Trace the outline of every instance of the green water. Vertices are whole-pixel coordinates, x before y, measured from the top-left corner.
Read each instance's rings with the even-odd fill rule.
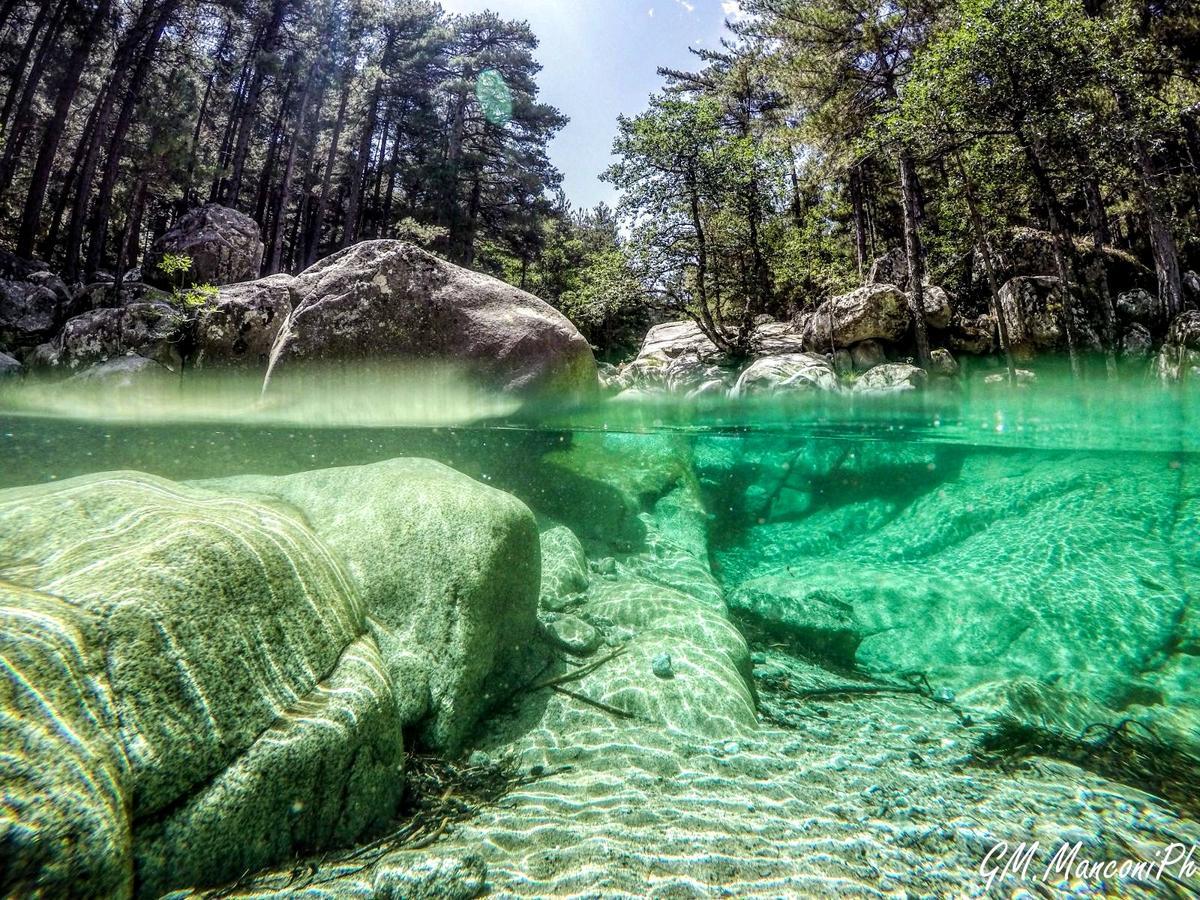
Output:
[[[0,401],[0,489],[127,469],[183,482],[240,475],[284,475],[414,457],[435,460],[524,501],[538,517],[540,530],[564,525],[578,537],[595,572],[619,564],[622,575],[606,592],[662,589],[729,612],[757,655],[784,653],[837,678],[877,685],[925,684],[928,695],[1071,735],[1093,723],[1136,722],[1157,746],[1195,755],[1200,738],[1200,401],[1141,380],[1076,382],[1051,372],[1030,390],[968,382],[961,390],[869,403],[834,397],[760,403],[604,402],[576,410],[532,409],[465,391],[460,385],[376,375],[306,381],[263,403],[255,385],[236,381],[177,383],[135,398],[40,389],[12,391]],[[544,582],[557,577],[544,550]]]

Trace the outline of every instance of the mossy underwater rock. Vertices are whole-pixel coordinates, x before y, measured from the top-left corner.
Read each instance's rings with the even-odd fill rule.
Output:
[[[333,552],[316,538],[293,510],[188,488],[146,475],[117,472],[0,493],[0,574],[5,586],[4,656],[21,667],[7,678],[0,728],[4,746],[23,749],[0,759],[0,778],[16,799],[0,819],[0,884],[5,890],[149,895],[186,883],[218,884],[287,854],[354,839],[391,817],[402,793],[403,745],[390,684],[381,675],[358,591]],[[174,858],[157,841],[192,850]]]
[[[217,491],[277,498],[301,511],[316,533],[345,560],[367,606],[369,622],[398,695],[404,725],[416,725],[421,743],[436,751],[454,753],[482,714],[526,680],[537,662],[535,654],[540,565],[538,530],[533,515],[519,500],[437,463],[418,459],[400,459],[368,466],[325,470],[282,477],[239,477],[206,484]]]

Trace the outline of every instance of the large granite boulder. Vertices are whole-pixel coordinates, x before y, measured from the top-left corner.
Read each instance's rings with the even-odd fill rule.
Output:
[[[398,359],[439,361],[448,365],[459,365],[491,386],[513,392],[540,393],[567,399],[589,395],[598,388],[596,364],[589,344],[564,316],[536,297],[488,276],[454,266],[408,243],[396,241],[368,241],[339,252],[300,274],[292,285],[294,313],[286,358],[299,360]]]
[[[0,347],[16,348],[36,345],[51,338],[72,310],[72,301],[61,280],[47,272],[32,272],[19,279],[0,278]]]
[[[895,343],[903,339],[907,333],[911,323],[907,297],[899,288],[888,284],[872,284],[833,298],[822,304],[808,322],[804,335],[806,347],[824,352],[832,348],[848,348],[862,342],[872,340]]]
[[[171,371],[155,361],[136,355],[128,355],[93,364],[67,379],[67,383],[105,390],[133,390],[149,382],[172,376]]]
[[[289,508],[216,495],[140,474],[113,473],[0,492],[0,588],[4,593],[3,655],[18,673],[2,682],[0,775],[8,798],[0,814],[0,887],[6,892],[119,896],[160,894],[179,885],[220,883],[292,854],[356,840],[390,821],[402,793],[403,746],[395,699],[365,622],[363,599],[337,557]]]
[[[122,307],[93,310],[74,317],[66,323],[60,333],[49,345],[42,360],[53,365],[76,369],[131,354],[151,359],[173,370],[178,370],[180,365],[179,344],[184,318],[174,307],[164,303],[138,303]]]
[[[278,499],[301,511],[315,532],[344,559],[367,607],[371,632],[379,644],[386,670],[395,685],[403,723],[416,731],[425,747],[454,754],[483,712],[512,694],[536,663],[530,642],[536,630],[540,566],[538,530],[532,513],[518,500],[434,462],[400,459],[369,466],[326,470],[283,477],[240,477],[207,484],[212,490]]]
[[[292,308],[291,293],[292,277],[281,274],[255,281],[220,287],[215,299],[198,310],[195,332],[195,363],[197,367],[250,367],[265,371],[274,344]]]
[[[764,357],[755,361],[743,371],[731,393],[734,398],[817,392],[837,393],[840,389],[838,377],[829,361],[823,357],[811,354],[786,354],[788,355]]]
[[[1073,336],[1076,350],[1100,349],[1100,341],[1096,330],[1088,320],[1082,304],[1073,291],[1069,296],[1062,288],[1060,278],[1047,276],[1027,277],[1012,278],[1002,288],[1000,294],[1001,313],[1004,317],[1012,350],[1019,355],[1027,356],[1040,352],[1060,352],[1068,348],[1067,321],[1068,315],[1073,326]]]
[[[1054,236],[1047,232],[1030,228],[1015,228],[993,244],[993,264],[997,280],[1001,285],[1016,277],[1058,277],[1060,273],[1056,256]],[[1083,290],[1098,301],[1102,278],[1106,281],[1111,297],[1141,288],[1153,287],[1154,275],[1131,255],[1110,247],[1099,251],[1089,242],[1079,242],[1074,249]],[[977,293],[987,295],[986,270],[981,256],[977,250],[971,269]]]
[[[143,277],[151,284],[168,289],[202,284],[225,285],[251,280],[259,275],[263,260],[264,248],[258,223],[244,213],[216,204],[208,204],[186,213],[174,227],[155,242],[144,258],[142,269]],[[175,275],[167,275],[158,267],[167,254],[189,257],[193,262],[189,271]]]

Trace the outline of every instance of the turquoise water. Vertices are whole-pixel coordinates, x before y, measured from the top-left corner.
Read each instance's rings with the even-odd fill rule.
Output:
[[[438,462],[519,499],[535,513],[542,536],[543,610],[561,561],[548,550],[550,530],[565,526],[578,540],[593,576],[591,588],[565,603],[611,638],[633,621],[649,629],[664,594],[728,618],[749,642],[760,724],[796,729],[795,697],[781,695],[771,666],[790,659],[833,683],[906,690],[955,710],[961,722],[1005,721],[1034,729],[1043,752],[1080,762],[1077,743],[1088,727],[1138,723],[1141,767],[1099,757],[1083,769],[1157,794],[1181,815],[1195,814],[1175,782],[1188,781],[1200,742],[1200,401],[1142,380],[1076,382],[1050,372],[1028,390],[968,382],[962,389],[869,403],[834,397],[748,404],[608,401],[575,410],[523,409],[445,381],[433,384],[380,375],[309,381],[263,403],[252,385],[235,381],[175,383],[135,396],[64,393],[63,388],[14,390],[0,400],[0,489],[50,483],[124,469],[184,483],[243,475],[280,476],[415,457]],[[723,733],[704,722],[703,702],[672,711],[660,697],[654,715],[682,733]],[[345,513],[388,497],[345,496]],[[4,574],[5,547],[0,544],[0,579],[19,582],[20,565]],[[595,696],[625,697],[614,685],[597,683]]]

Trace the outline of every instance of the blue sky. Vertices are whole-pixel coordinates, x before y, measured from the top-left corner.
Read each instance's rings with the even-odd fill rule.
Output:
[[[542,43],[536,56],[545,68],[540,77],[543,100],[560,108],[572,121],[551,146],[551,158],[564,174],[566,194],[577,207],[590,207],[601,201],[616,202],[612,187],[599,181],[599,174],[609,165],[617,115],[641,112],[649,95],[662,84],[655,71],[660,66],[689,69],[697,68],[688,46],[718,46],[726,18],[737,13],[736,0],[440,0],[445,9],[456,13],[492,10],[507,18],[527,20]]]

